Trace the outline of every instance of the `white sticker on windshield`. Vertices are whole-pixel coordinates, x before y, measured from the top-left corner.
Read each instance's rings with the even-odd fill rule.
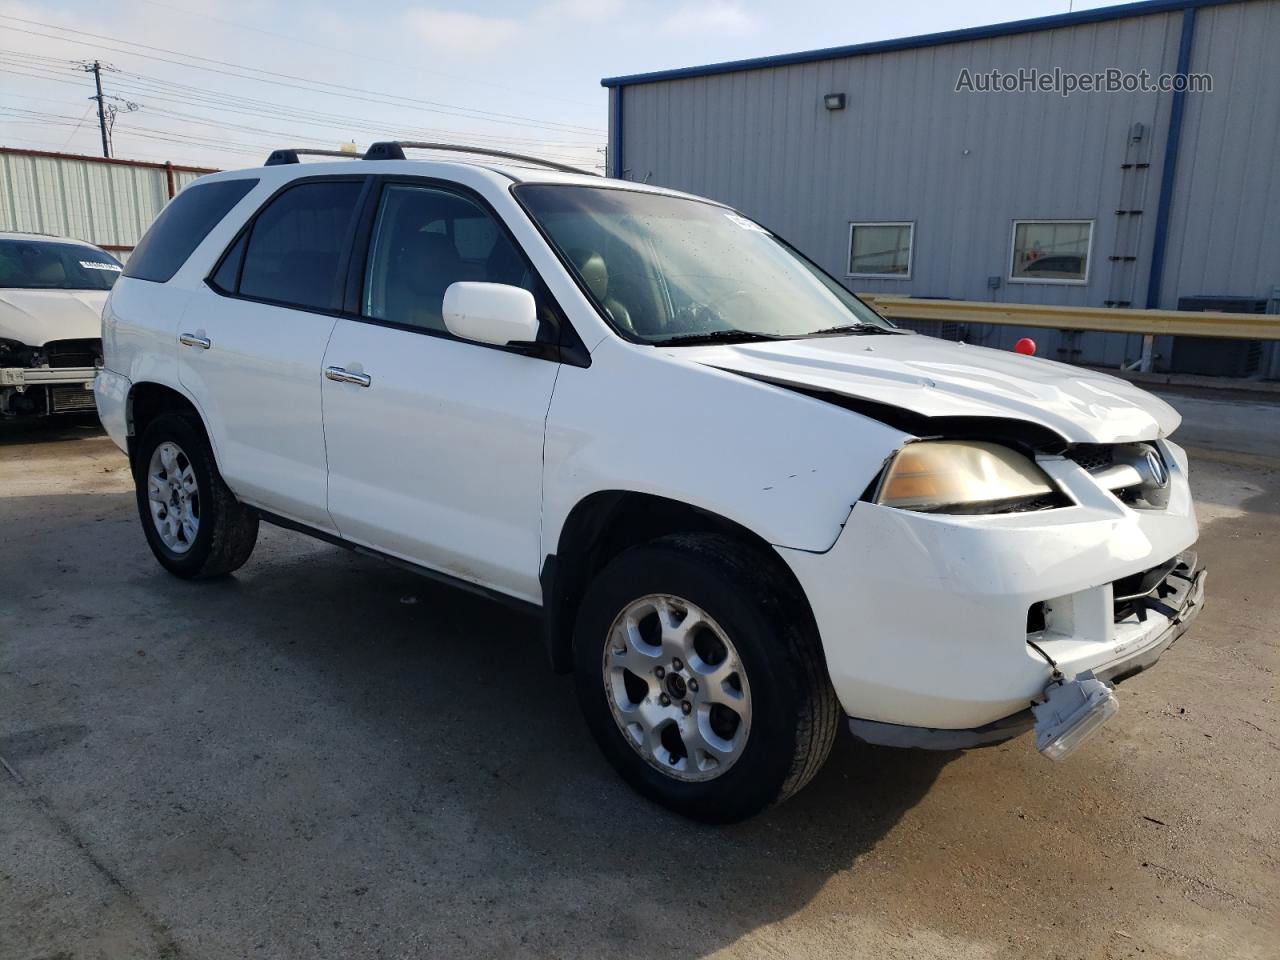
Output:
[[[122,268],[120,265],[106,262],[88,261],[79,261],[80,265],[84,268],[88,269],[103,270],[117,272],[121,272]]]
[[[743,229],[749,230],[770,236],[769,232],[759,225],[742,216],[732,213],[725,213],[726,218]]]

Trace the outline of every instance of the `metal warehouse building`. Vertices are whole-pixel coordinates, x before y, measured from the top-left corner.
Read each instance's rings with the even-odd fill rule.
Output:
[[[1156,0],[981,28],[603,80],[610,91],[610,174],[706,195],[738,207],[795,244],[856,292],[1038,304],[1280,313],[1280,3],[1272,0]],[[1158,337],[1156,370],[1280,378],[1280,350],[1274,345]],[[980,92],[992,71],[1024,77],[1057,69],[1077,75],[1144,71],[1154,84],[1161,75],[1208,75],[1213,88],[1106,92]],[[1043,331],[1041,355],[1117,367],[1140,356],[1141,336]],[[989,327],[927,331],[1004,347],[1026,331]]]
[[[211,169],[0,147],[0,230],[61,235],[91,242],[125,260],[154,218],[179,189],[200,176],[217,171]]]

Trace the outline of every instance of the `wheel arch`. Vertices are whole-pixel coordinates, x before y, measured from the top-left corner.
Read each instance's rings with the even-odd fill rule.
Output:
[[[131,385],[126,401],[125,413],[129,460],[133,461],[137,442],[148,425],[160,415],[171,412],[188,414],[196,418],[214,450],[216,459],[217,454],[211,435],[195,402],[186,394],[172,386],[154,381],[141,381]]]
[[[570,672],[572,635],[580,602],[594,575],[627,548],[675,533],[715,533],[730,537],[767,555],[803,610],[803,614],[816,631],[816,621],[802,587],[789,566],[768,541],[749,528],[723,515],[680,501],[653,494],[624,490],[609,490],[592,493],[578,501],[565,518],[556,543],[556,552],[545,556],[540,576],[543,598],[545,642],[553,668],[560,673]]]

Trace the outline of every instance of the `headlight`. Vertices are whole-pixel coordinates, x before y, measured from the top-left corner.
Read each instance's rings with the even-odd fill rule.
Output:
[[[919,511],[946,513],[977,513],[1000,512],[1055,494],[1056,490],[1049,478],[1028,458],[1008,448],[993,443],[960,441],[921,441],[906,445],[889,464],[875,501],[886,506]]]

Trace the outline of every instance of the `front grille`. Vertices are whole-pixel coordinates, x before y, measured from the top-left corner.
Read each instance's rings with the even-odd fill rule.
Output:
[[[44,349],[49,367],[56,368],[91,367],[99,365],[102,352],[102,342],[100,338],[86,338],[51,341],[45,345]]]
[[[1115,450],[1112,445],[1096,444],[1078,444],[1066,450],[1066,456],[1088,472],[1092,473],[1112,465],[1115,461]]]
[[[97,409],[93,390],[86,390],[82,385],[55,385],[50,388],[50,405],[52,413],[67,413],[93,411]]]

